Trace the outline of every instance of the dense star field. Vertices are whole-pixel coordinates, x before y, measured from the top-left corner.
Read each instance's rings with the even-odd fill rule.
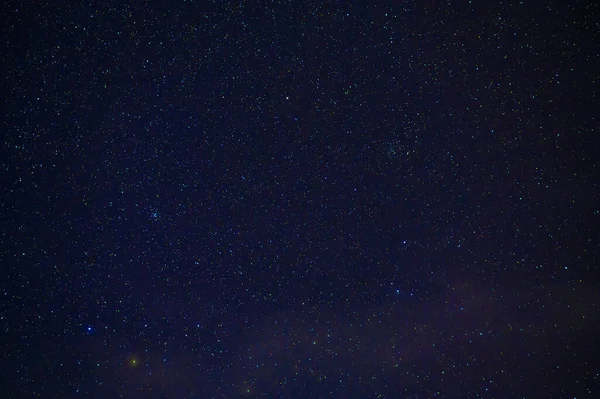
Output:
[[[2,122],[0,265],[0,398],[529,398],[597,398],[600,393],[600,100],[600,6],[592,1],[455,2],[379,1],[133,1],[46,3],[9,0],[2,8],[2,79],[5,102]]]

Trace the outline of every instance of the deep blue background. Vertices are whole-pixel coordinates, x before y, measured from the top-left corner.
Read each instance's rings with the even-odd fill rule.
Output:
[[[583,398],[598,395],[600,366],[597,336],[600,327],[598,142],[599,10],[594,2],[420,2],[173,2],[70,4],[9,1],[3,8],[3,84],[5,96],[1,161],[0,393],[3,398],[230,398],[234,397],[305,398]]]

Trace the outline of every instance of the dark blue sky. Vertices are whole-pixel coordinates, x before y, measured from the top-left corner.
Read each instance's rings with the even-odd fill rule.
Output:
[[[598,101],[600,10],[592,1],[566,2],[216,2],[176,0],[169,2],[75,4],[8,1],[3,10],[3,86],[5,95],[1,163],[0,397],[7,398],[570,398],[592,397],[600,388],[597,336],[600,326]]]

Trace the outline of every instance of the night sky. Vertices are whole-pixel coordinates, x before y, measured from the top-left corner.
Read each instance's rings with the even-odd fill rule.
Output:
[[[592,1],[423,1],[264,1],[260,2],[150,1],[48,2],[11,0],[2,5],[2,84],[5,101],[1,128],[0,179],[0,397],[5,398],[242,398],[598,398],[600,389],[600,7]]]

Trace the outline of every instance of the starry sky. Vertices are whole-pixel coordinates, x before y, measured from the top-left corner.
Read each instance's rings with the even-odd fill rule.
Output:
[[[8,398],[591,398],[600,393],[600,163],[599,150],[600,7],[592,1],[374,1],[163,1],[42,2],[8,0],[2,7],[2,85],[5,96],[1,139],[0,320],[0,395]]]

